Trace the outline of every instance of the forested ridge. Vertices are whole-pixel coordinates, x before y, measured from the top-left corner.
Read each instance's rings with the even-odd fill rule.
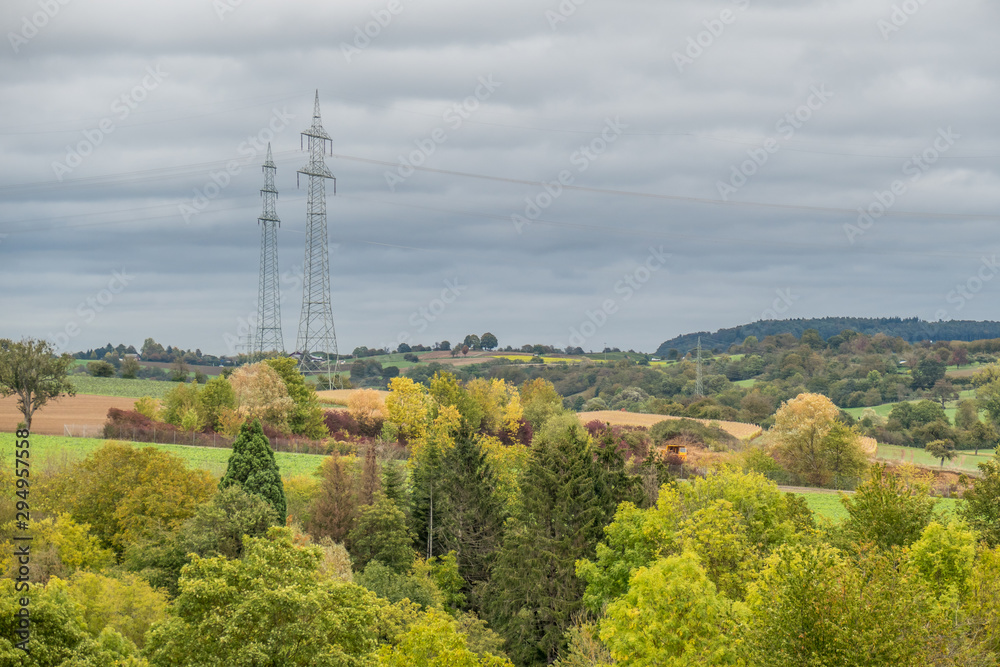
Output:
[[[761,340],[766,336],[787,333],[799,338],[805,330],[814,329],[825,339],[847,329],[868,335],[880,333],[893,337],[898,337],[908,342],[948,340],[961,341],[1000,338],[1000,322],[955,320],[928,322],[915,317],[909,318],[890,317],[884,318],[827,317],[822,318],[775,320],[764,320],[710,332],[700,332],[685,334],[665,341],[657,348],[656,355],[664,358],[672,348],[684,353],[695,348],[700,337],[702,348],[726,350],[730,345],[741,343],[748,336],[754,336]]]

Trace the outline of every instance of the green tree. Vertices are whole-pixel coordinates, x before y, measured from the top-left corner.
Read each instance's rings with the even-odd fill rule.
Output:
[[[164,349],[162,345],[158,343],[152,338],[146,338],[141,349],[141,357],[147,358],[151,355],[164,353]]]
[[[966,595],[975,559],[976,535],[960,522],[952,521],[945,525],[933,520],[923,530],[920,538],[910,548],[910,562],[925,581],[939,596],[950,593],[954,598]]]
[[[806,544],[780,547],[770,558],[761,575],[750,585],[746,600],[749,612],[742,634],[741,654],[746,663],[762,667],[893,667],[904,665],[949,664],[936,662],[958,639],[953,623],[930,590],[919,578],[909,576],[895,552],[860,552],[857,561],[848,560],[826,544]]]
[[[409,509],[409,494],[406,484],[406,475],[405,470],[402,464],[391,461],[387,461],[382,468],[382,494],[395,504],[405,515]]]
[[[120,555],[129,544],[178,526],[191,517],[199,505],[211,498],[213,485],[211,477],[206,471],[188,469],[185,462],[178,457],[151,447],[139,448],[116,442],[107,442],[56,480],[52,494],[58,504],[54,509],[66,508],[77,522],[89,524],[91,532]]]
[[[138,360],[133,356],[129,355],[122,361],[120,370],[122,379],[135,379],[141,369],[141,366]]]
[[[624,502],[619,507],[612,522],[604,528],[605,539],[596,545],[594,561],[584,558],[577,561],[575,565],[577,576],[587,584],[582,600],[592,613],[599,615],[607,604],[626,593],[631,575],[641,567],[651,564],[662,556],[674,554],[679,550],[679,538],[675,532],[681,519],[673,511],[662,512],[667,522],[661,523],[657,522],[658,512],[640,509],[630,502]],[[666,494],[661,494],[660,498],[666,500]]]
[[[136,646],[112,627],[105,627],[95,639],[89,632],[84,610],[71,596],[66,582],[54,577],[47,585],[32,586],[30,600],[30,638],[25,646],[30,649],[30,655],[16,646],[23,640],[16,635],[19,620],[14,614],[21,609],[20,600],[25,594],[15,590],[15,582],[10,579],[0,579],[0,664],[21,667],[102,667],[106,665],[120,667],[144,667],[147,663],[139,658]]]
[[[911,370],[911,382],[914,389],[928,389],[934,386],[937,381],[944,378],[946,369],[945,364],[938,360],[930,358],[926,358],[918,362],[917,366]]]
[[[254,420],[253,423],[245,422],[233,443],[232,452],[228,460],[226,472],[219,484],[220,490],[232,485],[240,485],[246,492],[262,496],[274,509],[282,525],[287,517],[284,490],[278,466],[268,440],[264,434],[259,420]]]
[[[803,510],[791,494],[783,494],[773,482],[756,473],[744,473],[734,468],[723,468],[703,478],[695,478],[689,482],[664,484],[655,505],[644,511],[627,502],[620,505],[613,521],[604,529],[605,539],[596,546],[596,560],[581,559],[576,565],[577,574],[587,585],[583,600],[592,613],[599,613],[604,606],[626,592],[629,579],[638,567],[649,565],[659,558],[679,554],[685,548],[702,553],[710,566],[710,576],[730,587],[734,595],[741,589],[740,573],[756,571],[760,560],[778,546],[797,539],[797,534],[805,525],[800,515]]]
[[[75,573],[68,583],[68,596],[82,608],[83,619],[91,636],[97,639],[105,628],[114,629],[140,649],[144,646],[146,633],[154,623],[167,619],[168,599],[163,592],[152,588],[145,580],[133,574],[125,573],[114,577],[96,573],[83,571]]]
[[[457,559],[459,571],[469,586],[487,580],[490,563],[502,539],[504,520],[503,503],[495,493],[499,483],[486,455],[469,434],[463,434],[443,458],[441,493],[445,500],[440,504],[448,510],[438,514],[436,522],[440,529],[437,538],[442,553],[453,552]]]
[[[973,480],[972,485],[963,495],[964,502],[959,506],[959,514],[971,528],[978,532],[981,538],[992,547],[1000,546],[1000,449],[992,459],[977,465],[983,476]]]
[[[470,334],[465,337],[464,341],[464,345],[468,347],[471,350],[477,350],[481,348],[481,342],[480,337],[474,334]]]
[[[696,556],[704,573],[719,592],[732,599],[741,599],[744,594],[745,581],[752,578],[748,575],[754,568],[759,557],[750,547],[742,517],[735,511],[731,502],[723,499],[718,499],[706,507],[697,510],[682,522],[679,535],[685,550]]]
[[[182,356],[177,356],[171,367],[171,380],[175,382],[186,382],[189,375],[189,368]]]
[[[377,632],[381,606],[373,594],[356,585],[330,578],[319,569],[324,555],[319,547],[295,545],[290,529],[275,526],[265,538],[249,538],[242,559],[211,558],[197,559],[183,569],[179,594],[169,621],[155,625],[148,636],[145,653],[153,667],[182,667],[208,665],[279,665],[290,667],[312,665],[369,665],[378,646]]]
[[[692,665],[738,665],[735,648],[738,612],[731,601],[718,593],[694,554],[684,553],[658,560],[649,567],[641,567],[632,576],[627,593],[610,604],[600,625],[600,638],[607,646],[613,658],[630,665],[676,667]]]
[[[422,609],[440,608],[442,604],[442,595],[431,575],[431,568],[422,559],[417,559],[412,562],[409,571],[399,572],[377,560],[369,561],[361,572],[354,574],[354,583],[364,587],[391,603],[395,603],[407,600],[417,605]]]
[[[775,413],[775,423],[772,431],[777,441],[776,454],[785,468],[812,484],[824,486],[840,478],[858,476],[867,464],[867,457],[861,449],[858,433],[838,422],[839,411],[829,398],[818,394],[801,394],[786,403]]]
[[[199,505],[193,516],[180,526],[170,531],[164,531],[150,538],[131,545],[126,550],[123,561],[126,568],[138,573],[155,586],[164,588],[172,595],[178,594],[178,581],[182,567],[188,563],[192,554],[202,557],[220,556],[232,559],[241,557],[245,550],[245,538],[264,536],[270,527],[277,524],[277,513],[263,497],[249,494],[236,484],[214,494],[210,502]]]
[[[945,407],[945,402],[957,399],[958,394],[954,386],[949,380],[943,378],[936,381],[930,391],[931,395],[938,399],[942,407]]]
[[[23,414],[25,423],[30,431],[33,414],[49,401],[62,395],[75,396],[75,390],[66,377],[68,371],[74,360],[68,353],[56,358],[53,346],[45,340],[25,339],[17,343],[9,339],[0,339],[0,394],[4,397],[17,395],[17,408]]]
[[[468,638],[461,630],[457,621],[441,611],[434,609],[428,609],[413,622],[393,645],[384,646],[380,649],[378,664],[382,667],[511,667],[510,661],[503,657],[488,653],[476,654],[469,645]]]
[[[928,442],[925,446],[925,450],[935,458],[940,459],[940,465],[943,466],[946,459],[950,461],[956,457],[956,453],[954,449],[954,443],[949,439],[939,439]]]
[[[408,529],[405,515],[392,501],[382,496],[372,505],[363,508],[356,526],[349,536],[350,552],[356,569],[361,570],[371,561],[378,561],[398,573],[406,572],[411,566],[416,555],[412,548],[413,536]]]
[[[1000,437],[996,429],[993,424],[980,421],[976,421],[972,426],[968,433],[968,442],[974,449],[977,457],[980,449],[987,448],[995,448]]]
[[[801,336],[800,343],[816,350],[824,349],[825,344],[817,329],[805,329]]]
[[[848,539],[854,542],[870,542],[884,549],[896,546],[908,546],[917,540],[924,529],[933,518],[934,499],[929,496],[926,488],[904,482],[894,475],[887,473],[884,464],[871,467],[869,479],[861,484],[852,496],[842,495],[841,500],[849,516],[842,522],[842,528]]]
[[[538,432],[547,420],[553,416],[563,411],[562,398],[551,382],[542,378],[524,381],[520,388],[520,397],[524,419],[529,422],[534,432]]]
[[[518,513],[508,527],[492,568],[491,580],[485,592],[485,606],[492,627],[507,640],[511,657],[519,664],[537,664],[553,661],[563,646],[573,615],[582,611],[583,582],[575,576],[575,562],[581,558],[591,557],[604,525],[611,517],[617,500],[606,483],[588,435],[572,415],[574,420],[551,424],[536,436],[521,486],[523,497]]]
[[[200,388],[193,382],[189,384],[180,383],[170,389],[163,397],[161,413],[163,421],[180,427],[185,414],[192,410],[197,412],[200,408]]]
[[[1000,569],[1000,548],[981,549],[977,556],[968,584],[969,592],[963,610],[968,614],[969,624],[973,632],[982,638],[982,647],[996,655],[1000,653],[1000,579],[995,575]]]
[[[495,335],[489,332],[485,332],[480,339],[480,344],[483,350],[492,350],[496,349],[498,345],[498,341]]]
[[[315,389],[306,383],[302,375],[297,368],[297,361],[289,357],[269,359],[264,362],[276,371],[284,382],[294,406],[289,418],[289,425],[293,433],[303,435],[309,438],[317,439],[326,437],[328,433],[325,424],[322,410]]]
[[[234,410],[237,406],[236,395],[228,380],[221,376],[217,376],[205,384],[198,394],[199,402],[199,414],[207,426],[214,430],[218,430],[220,425],[219,419],[225,409]]]
[[[112,364],[106,361],[92,361],[87,364],[87,372],[94,377],[103,377],[107,378],[114,377],[116,373],[116,370]]]

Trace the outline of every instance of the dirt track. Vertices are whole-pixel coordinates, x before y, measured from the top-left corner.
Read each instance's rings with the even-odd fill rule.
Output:
[[[47,435],[64,435],[64,424],[73,424],[95,429],[104,425],[109,408],[132,409],[136,399],[132,398],[86,395],[78,395],[74,397],[65,397],[51,401],[36,412],[33,417],[32,432]],[[17,396],[0,399],[0,432],[13,432],[19,422],[23,420],[23,416],[17,408]]]

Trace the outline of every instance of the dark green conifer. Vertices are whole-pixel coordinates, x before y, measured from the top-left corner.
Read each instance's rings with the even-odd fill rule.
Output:
[[[275,510],[281,523],[285,523],[287,516],[286,500],[282,481],[276,461],[268,440],[263,431],[259,420],[254,419],[253,423],[245,422],[233,444],[233,449],[228,461],[227,470],[219,484],[221,490],[233,485],[239,485],[248,493],[262,496]]]

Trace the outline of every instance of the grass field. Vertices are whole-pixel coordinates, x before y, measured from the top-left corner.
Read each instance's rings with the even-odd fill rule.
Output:
[[[135,398],[150,396],[154,398],[162,398],[169,391],[178,385],[174,382],[139,379],[106,378],[74,375],[69,378],[78,394],[86,394]]]
[[[753,387],[756,383],[758,379],[752,378],[750,379],[742,380],[733,382],[734,385],[744,388],[748,388]]]
[[[893,408],[898,402],[883,404],[869,408],[865,407],[845,408],[846,412],[856,419],[860,419],[866,409],[873,409],[877,415],[887,417]],[[953,422],[957,407],[958,401],[946,401],[945,415]],[[969,399],[975,397],[975,390],[969,389],[958,392],[959,400]],[[980,411],[980,417],[984,418],[987,414],[983,411]],[[917,399],[909,402],[914,403],[925,399]]]
[[[840,494],[836,493],[816,492],[804,492],[796,494],[803,496],[808,506],[813,512],[817,520],[828,519],[836,524],[847,517],[847,513],[840,499]],[[948,517],[955,515],[958,500],[951,498],[938,498],[934,509]]]
[[[47,462],[72,461],[81,459],[102,445],[106,440],[89,438],[74,438],[58,436],[31,435],[31,464],[36,467],[44,467]],[[128,443],[136,447],[150,446],[177,456],[185,461],[189,467],[203,469],[220,478],[225,472],[231,449],[144,443]],[[283,478],[314,473],[325,457],[321,455],[275,452],[275,458]],[[4,465],[9,469],[13,465],[14,435],[9,433],[0,434],[0,450]]]
[[[892,461],[902,462],[903,461],[925,466],[940,467],[940,460],[933,457],[923,449],[879,444],[877,458]],[[961,450],[957,452],[957,457],[951,461],[945,461],[944,469],[962,472],[978,472],[978,463],[985,462],[994,456],[994,450],[982,449],[977,457],[972,450]]]

